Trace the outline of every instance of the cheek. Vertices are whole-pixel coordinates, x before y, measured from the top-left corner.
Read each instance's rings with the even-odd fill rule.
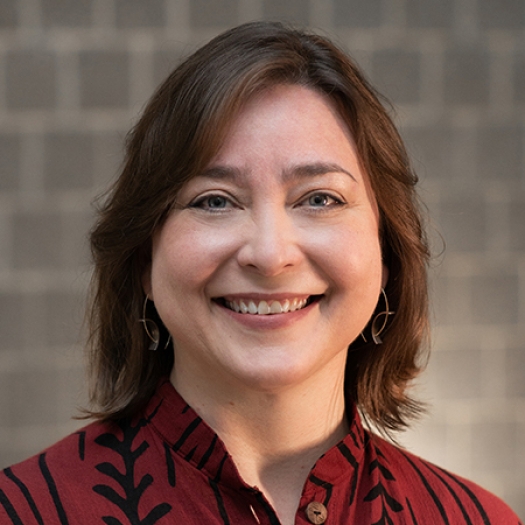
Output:
[[[213,228],[186,227],[185,225],[175,222],[167,225],[154,242],[152,253],[152,281],[153,287],[167,286],[173,290],[194,290],[205,285],[206,281],[220,265],[224,263],[234,250],[235,243],[232,235],[228,235]]]
[[[381,249],[378,234],[374,229],[364,228],[360,230],[349,228],[332,228],[319,233],[317,237],[312,235],[309,240],[309,252],[314,254],[319,263],[334,280],[338,281],[357,280],[370,281],[374,284],[377,280],[380,286],[382,275],[382,264]]]

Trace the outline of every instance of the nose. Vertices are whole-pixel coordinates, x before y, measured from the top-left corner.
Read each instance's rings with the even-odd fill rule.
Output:
[[[296,266],[301,262],[303,255],[299,241],[300,237],[299,232],[292,219],[285,210],[278,210],[272,208],[252,216],[251,220],[244,225],[244,241],[238,252],[237,258],[240,266],[253,270],[264,276],[276,276]]]

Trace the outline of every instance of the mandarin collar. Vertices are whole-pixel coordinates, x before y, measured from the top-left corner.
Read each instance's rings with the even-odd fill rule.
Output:
[[[219,436],[213,430],[186,402],[166,377],[160,383],[155,393],[144,410],[146,418],[163,440],[165,448],[169,448],[198,470],[200,470],[217,483],[226,484],[233,489],[254,491],[254,487],[249,486],[243,481],[233,460]],[[349,413],[351,418],[349,431],[345,438],[331,448],[317,460],[309,475],[309,479],[321,479],[331,484],[335,484],[342,478],[348,479],[358,468],[364,453],[366,442],[365,433],[357,410],[354,405]],[[314,490],[314,486],[306,484],[303,496],[306,496],[309,490]]]

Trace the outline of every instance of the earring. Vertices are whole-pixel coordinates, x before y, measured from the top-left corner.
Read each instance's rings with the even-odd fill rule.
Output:
[[[389,306],[388,299],[385,291],[382,287],[381,290],[385,303],[385,311],[378,313],[374,318],[371,324],[371,332],[372,338],[375,344],[379,346],[383,342],[380,336],[385,329],[388,321],[388,316],[396,314],[394,311],[390,311]],[[379,320],[382,315],[384,318],[382,325],[379,328]]]
[[[144,329],[150,341],[148,348],[148,350],[153,351],[158,350],[160,342],[160,331],[158,326],[156,322],[146,317],[146,312],[147,302],[150,296],[146,295],[143,306],[142,318],[138,320],[143,323]],[[167,349],[171,339],[171,335],[170,334],[163,349]]]

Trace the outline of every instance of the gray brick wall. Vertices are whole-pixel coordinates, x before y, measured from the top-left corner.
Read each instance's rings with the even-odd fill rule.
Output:
[[[426,372],[417,382],[418,392],[430,405],[429,416],[399,440],[418,453],[484,485],[506,499],[525,519],[525,210],[525,3],[521,0],[284,0],[1,0],[0,5],[0,468],[33,453],[80,425],[70,418],[85,399],[81,329],[89,266],[85,235],[92,221],[91,200],[109,184],[121,160],[123,139],[149,94],[181,57],[224,28],[255,18],[284,19],[311,25],[333,36],[357,58],[377,86],[394,102],[398,121],[421,178],[422,196],[429,206],[431,236],[436,254],[431,275],[434,327],[433,354]]]

